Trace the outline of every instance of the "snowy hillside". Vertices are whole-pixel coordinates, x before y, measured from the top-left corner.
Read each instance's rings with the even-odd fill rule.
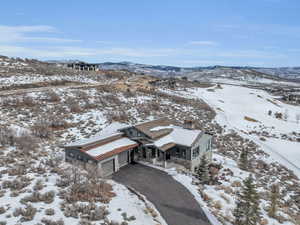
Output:
[[[225,221],[233,223],[234,217],[232,213],[235,206],[236,194],[240,189],[240,184],[250,173],[255,174],[257,184],[262,195],[261,207],[265,224],[282,224],[291,225],[296,223],[289,219],[284,208],[295,209],[294,213],[299,211],[299,201],[300,153],[300,107],[285,104],[279,101],[273,96],[261,90],[232,85],[222,85],[208,88],[192,88],[184,90],[163,90],[171,93],[188,98],[199,98],[205,100],[216,112],[216,116],[214,121],[222,127],[221,131],[216,136],[216,147],[214,160],[222,165],[222,174],[221,185],[206,185],[200,189],[201,195],[201,202],[210,209],[213,214],[221,221],[227,224]],[[283,217],[277,220],[268,216],[267,209],[269,204],[267,194],[269,185],[279,183],[283,194],[282,199],[287,200],[287,204],[282,203],[280,215]],[[252,169],[246,171],[241,169],[239,165],[239,152],[243,149],[254,149],[251,155],[251,159]],[[187,177],[180,175],[175,175],[185,185],[194,191],[198,190],[197,186],[191,185]],[[298,188],[291,188],[284,185],[289,183],[298,186]],[[295,198],[298,199],[293,207],[290,200]],[[281,113],[283,118],[276,118],[275,113]]]
[[[251,85],[264,84],[271,84],[280,82],[285,85],[296,85],[288,80],[297,78],[299,72],[298,68],[267,68],[245,67],[228,67],[222,66],[200,67],[181,67],[158,65],[152,65],[140,64],[128,62],[121,62],[117,63],[109,62],[106,63],[99,63],[98,66],[103,70],[125,70],[141,74],[153,75],[154,76],[166,78],[169,77],[186,77],[191,80],[196,80],[204,82],[218,82],[222,83]]]
[[[211,105],[217,112],[216,120],[220,125],[225,126],[229,129],[233,129],[237,131],[243,136],[249,137],[260,145],[261,145],[263,149],[292,170],[300,177],[300,142],[296,141],[300,139],[300,122],[297,118],[300,114],[300,107],[289,105],[282,103],[275,98],[264,91],[234,86],[222,85],[222,88],[216,88],[208,90],[193,90],[191,94],[203,99]],[[282,114],[287,118],[279,119],[275,118],[275,113],[277,112]],[[260,135],[264,133],[265,141],[260,140]],[[269,110],[272,110],[272,115],[268,115]]]
[[[280,68],[257,68],[256,70],[264,73],[280,77],[284,78],[295,79],[300,79],[300,67],[282,67]]]
[[[299,106],[287,105],[262,90],[238,86],[241,74],[232,74],[237,79],[225,78],[236,85],[217,85],[178,79],[174,88],[166,82],[156,86],[151,83],[154,77],[121,71],[80,74],[76,71],[66,71],[33,61],[24,61],[17,59],[6,58],[1,61],[16,61],[18,65],[12,66],[3,62],[0,79],[2,86],[0,93],[0,200],[6,203],[0,206],[0,221],[7,225],[40,223],[48,225],[79,224],[132,225],[150,225],[165,224],[164,220],[151,203],[143,201],[124,186],[109,180],[98,180],[94,183],[91,171],[82,170],[70,165],[64,161],[61,145],[92,136],[114,121],[131,124],[155,118],[167,117],[179,123],[191,119],[197,128],[212,133],[214,137],[214,165],[218,165],[217,182],[209,185],[200,185],[194,173],[173,169],[167,172],[188,188],[208,215],[214,215],[213,220],[218,219],[221,224],[228,225],[234,224],[233,211],[238,192],[244,179],[252,172],[260,194],[263,224],[278,225],[298,225],[300,220],[299,215],[300,206],[299,157],[300,124],[298,122]],[[267,212],[270,202],[268,192],[272,183],[280,183],[280,207],[277,218],[270,218]],[[239,167],[239,155],[244,149],[248,149],[251,168],[246,170]],[[84,193],[95,194],[96,203],[90,201]],[[96,194],[87,187],[103,188],[103,192]],[[81,185],[83,192],[74,194],[74,186]],[[74,174],[82,178],[78,184]],[[50,74],[44,73],[46,68],[50,68]]]

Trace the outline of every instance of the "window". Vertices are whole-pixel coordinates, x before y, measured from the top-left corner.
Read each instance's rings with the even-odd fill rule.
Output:
[[[193,158],[197,158],[199,156],[200,152],[200,146],[196,147],[198,148],[193,149],[193,155],[192,153]]]
[[[72,158],[74,158],[74,154],[72,152],[68,152],[68,156]]]
[[[207,142],[206,151],[210,151],[211,147],[211,139]]]

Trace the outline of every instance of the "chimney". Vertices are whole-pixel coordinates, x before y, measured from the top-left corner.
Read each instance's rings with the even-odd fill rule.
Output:
[[[185,120],[184,123],[184,128],[187,129],[195,129],[195,124],[193,120],[189,119],[190,120]]]

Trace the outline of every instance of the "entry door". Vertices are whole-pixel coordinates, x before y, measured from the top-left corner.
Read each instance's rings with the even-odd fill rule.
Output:
[[[166,160],[170,160],[171,158],[171,154],[168,152],[164,153],[166,154]]]
[[[123,152],[118,155],[119,165],[120,167],[124,166],[128,164],[128,151],[124,151],[126,152]]]
[[[104,176],[108,176],[114,173],[114,159],[112,159],[103,163],[102,164],[102,168]]]

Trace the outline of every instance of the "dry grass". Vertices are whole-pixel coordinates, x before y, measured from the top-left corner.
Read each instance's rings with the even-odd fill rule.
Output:
[[[259,121],[250,117],[246,116],[245,115],[244,119],[251,122],[259,122]]]
[[[267,101],[279,107],[282,107],[274,101],[275,100],[267,99]]]

